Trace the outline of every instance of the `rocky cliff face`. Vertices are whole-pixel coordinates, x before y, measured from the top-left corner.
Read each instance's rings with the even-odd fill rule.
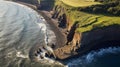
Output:
[[[81,47],[82,49],[86,47],[86,48],[90,49],[88,48],[92,49],[96,49],[108,47],[113,46],[120,46],[120,26],[118,25],[111,25],[113,26],[104,27],[99,29],[91,30],[93,31],[83,33],[82,36],[81,43]],[[90,48],[91,47],[93,48]]]
[[[58,20],[58,27],[63,29],[65,32],[64,32],[66,36],[67,41],[66,42],[65,46],[57,49],[54,51],[58,59],[64,59],[71,56],[73,54],[78,54],[75,52],[79,47],[80,49],[80,41],[81,33],[77,32],[76,31],[77,27],[79,26],[78,23],[79,22],[74,22],[76,23],[72,24],[71,21],[65,12],[65,8],[57,5],[57,7],[56,5],[53,9],[52,19],[53,18]]]
[[[58,27],[63,29],[64,30],[65,30],[66,37],[69,43],[70,42],[71,42],[75,36],[74,35],[74,34],[78,34],[76,32],[77,27],[79,26],[78,23],[79,22],[72,23],[70,18],[69,20],[69,17],[66,13],[66,9],[64,7],[56,5],[53,9],[52,18],[59,20],[58,21]],[[68,44],[68,43],[67,42],[67,44]]]
[[[63,29],[67,30],[66,33],[66,35],[67,41],[65,46],[57,49],[54,51],[58,59],[64,59],[75,56],[76,55],[82,54],[88,52],[92,50],[97,50],[101,48],[104,48],[112,46],[120,46],[120,26],[118,25],[114,25],[106,27],[96,29],[86,32],[81,33],[76,32],[76,29],[78,24],[77,22],[73,24],[71,22],[69,18],[65,12],[65,9],[62,7],[57,5],[53,10],[53,14],[52,18],[57,19],[58,19],[59,22],[58,23],[59,25],[58,26],[63,28]]]
[[[68,45],[65,46],[56,50],[55,51],[57,58],[62,59],[64,59],[75,56],[76,55],[83,55],[81,54],[86,53],[92,50],[97,50],[102,48],[106,48],[112,46],[112,47],[115,46],[120,46],[120,34],[119,36],[120,32],[120,26],[118,25],[114,25],[110,26],[102,28],[96,29],[91,31],[78,34],[79,33],[75,33],[72,42],[71,40],[72,44]],[[79,40],[81,41],[78,41]]]
[[[59,25],[58,26],[62,28],[67,28],[69,22],[66,20],[68,19],[66,13],[65,14],[65,9],[62,7],[57,5],[57,7],[56,5],[53,9],[53,13],[52,18],[57,19],[58,19],[58,23]]]
[[[112,46],[120,46],[120,26],[118,25],[114,25],[106,27],[95,29],[87,32],[79,33],[81,32],[76,32],[76,28],[78,27],[78,23],[76,21],[73,25],[71,22],[71,18],[70,20],[69,17],[65,12],[67,10],[63,7],[56,5],[53,9],[52,14],[53,16],[51,17],[58,20],[58,27],[63,29],[66,32],[62,32],[65,33],[67,41],[66,42],[65,46],[61,47],[56,47],[58,48],[54,50],[55,54],[58,60],[59,59],[64,59],[75,56],[76,55],[82,54],[88,52],[92,50],[97,50],[101,48],[104,48]]]

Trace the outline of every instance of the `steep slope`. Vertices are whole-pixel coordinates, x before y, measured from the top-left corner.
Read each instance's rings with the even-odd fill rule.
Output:
[[[55,52],[58,58],[59,59],[63,59],[68,58],[75,55],[82,54],[86,52],[88,52],[92,50],[96,50],[98,49],[107,47],[112,46],[120,46],[120,30],[119,32],[120,26],[120,21],[119,16],[104,14],[100,12],[98,13],[100,14],[89,12],[89,8],[93,6],[83,7],[73,7],[69,6],[64,3],[60,1],[57,1],[53,10],[53,14],[52,18],[57,19],[58,19],[58,26],[64,30],[66,30],[66,37],[68,38],[65,46],[61,48],[58,48]],[[84,12],[78,9],[82,9],[82,8],[86,10],[88,10]],[[103,4],[100,6],[104,5],[104,6],[108,4]],[[117,35],[114,37],[112,36]],[[110,2],[109,5],[111,4]],[[97,7],[96,5],[95,8]],[[109,45],[104,45],[107,44]]]
[[[59,43],[59,45],[54,51],[57,57],[57,59],[65,59],[70,57],[74,57],[76,55],[81,55],[92,50],[97,50],[101,48],[105,48],[111,46],[120,46],[120,30],[119,32],[120,28],[119,9],[117,9],[117,13],[115,14],[114,14],[107,12],[103,12],[104,10],[107,11],[108,9],[119,8],[119,1],[117,1],[117,3],[113,1],[110,1],[110,3],[103,2],[99,1],[104,4],[95,5],[84,7],[76,7],[70,6],[62,1],[58,0],[56,0],[54,3],[53,9],[50,13],[52,14],[52,18],[50,16],[49,19],[45,19],[49,21],[50,19],[57,19],[58,21],[58,23],[56,23],[60,29],[58,30],[62,30],[61,32],[66,36],[66,40],[65,44]],[[49,2],[45,3],[46,2],[42,2],[40,3],[44,5],[42,6],[38,9],[45,10],[45,9],[47,10],[48,9],[43,7],[46,6]],[[59,39],[59,34],[56,33],[58,40],[65,40],[60,38]],[[66,45],[61,47],[60,45]],[[51,22],[50,24],[53,22],[51,21],[49,22]],[[112,11],[113,13],[115,12],[113,11]],[[45,8],[43,9],[41,8]],[[106,8],[103,8],[104,7]]]

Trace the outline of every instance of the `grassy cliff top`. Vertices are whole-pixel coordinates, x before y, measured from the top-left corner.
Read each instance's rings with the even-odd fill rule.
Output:
[[[76,31],[79,32],[84,32],[89,31],[93,29],[107,26],[116,24],[120,25],[120,16],[114,16],[106,14],[101,14],[103,13],[96,14],[93,12],[94,13],[83,12],[76,9],[76,7],[69,6],[67,3],[67,6],[65,2],[64,4],[63,1],[69,3],[70,4],[73,2],[71,1],[75,1],[72,3],[79,3],[81,5],[83,4],[79,2],[81,1],[79,0],[62,0],[62,2],[58,2],[55,4],[63,7],[61,8],[65,8],[63,9],[65,10],[60,12],[61,14],[65,13],[70,20],[69,23],[71,24],[75,24],[73,23],[77,21],[78,23],[79,21],[79,26]],[[57,9],[58,11],[59,12],[60,8]]]
[[[62,2],[68,5],[75,7],[81,7],[93,5],[97,4],[101,4],[98,2],[94,2],[94,0],[61,0]]]

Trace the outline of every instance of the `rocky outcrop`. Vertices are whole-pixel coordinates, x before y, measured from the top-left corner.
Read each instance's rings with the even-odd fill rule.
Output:
[[[68,19],[66,13],[65,14],[65,9],[63,7],[56,5],[53,9],[53,13],[52,18],[57,19],[58,19],[58,27],[63,28],[63,29],[68,27],[68,23],[69,23],[67,19]]]
[[[55,54],[56,55],[58,59],[64,59],[71,56],[72,54],[76,54],[75,52],[79,47],[80,49],[80,45],[79,42],[80,44],[80,40],[81,34],[78,32],[76,32],[77,27],[79,26],[78,23],[79,22],[75,22],[73,25],[71,22],[69,18],[69,16],[67,16],[66,12],[65,14],[65,8],[60,6],[56,5],[53,10],[52,18],[57,19],[58,19],[58,27],[63,29],[64,31],[65,29],[66,38],[67,40],[64,46],[60,48],[56,48],[58,49],[54,50]],[[68,55],[65,55],[66,54]]]
[[[97,50],[101,48],[104,48],[112,46],[120,46],[120,26],[118,25],[114,25],[106,27],[99,28],[91,30],[91,31],[80,33],[81,32],[76,32],[76,29],[78,25],[78,24],[76,21],[73,25],[71,22],[69,18],[65,12],[65,9],[63,7],[56,5],[58,6],[55,6],[52,13],[52,17],[53,19],[57,19],[58,21],[58,27],[62,28],[66,30],[67,30],[66,35],[66,40],[67,38],[66,44],[62,44],[64,46],[60,47],[55,48],[57,49],[54,49],[54,52],[57,59],[61,59],[61,60],[76,56],[77,55],[81,55],[88,52],[92,50]],[[58,45],[59,46],[61,44]]]
[[[77,27],[79,26],[77,21],[76,23],[74,23],[69,32],[67,36],[67,41],[66,45],[72,44],[71,43],[74,39],[76,32],[75,32]]]
[[[64,59],[71,56],[72,55],[76,55],[76,53],[77,55],[76,50],[80,48],[80,43],[81,39],[80,41],[81,35],[81,33],[77,32],[76,33],[76,29],[78,26],[78,22],[77,22],[75,23],[74,23],[70,30],[70,32],[69,30],[67,36],[66,34],[67,40],[66,45],[63,47],[59,48],[54,51],[56,56],[57,56],[58,59]]]
[[[47,16],[43,14],[43,15],[46,19],[52,28],[52,29],[55,33],[55,34],[57,37],[57,46],[54,50],[55,55],[57,58],[58,59],[62,59],[62,60],[67,58],[74,57],[76,55],[81,55],[92,50],[97,50],[101,48],[104,48],[112,46],[120,46],[120,26],[118,25],[114,25],[106,27],[95,29],[87,32],[81,33],[76,32],[76,30],[78,23],[76,22],[75,24],[71,24],[70,21],[69,17],[64,13],[64,8],[60,6],[55,6],[55,8],[53,10],[53,14],[52,18],[57,19],[58,19],[59,23],[58,22],[59,26],[58,24],[59,27],[63,27],[67,29],[66,40],[67,38],[66,45],[64,43],[65,40],[63,36],[59,30],[58,31],[57,27],[53,27],[56,26],[52,24],[52,22],[51,18],[47,18]],[[42,13],[41,14],[42,16]]]
[[[55,18],[59,18],[59,14],[61,13],[62,9],[62,7],[57,5],[55,7],[54,5],[53,11],[52,18],[57,19]]]
[[[97,50],[102,48],[106,48],[112,46],[110,47],[115,46],[120,46],[120,26],[118,25],[113,25],[111,26],[105,27],[97,29],[92,30],[92,31],[81,33],[78,35],[78,33],[75,33],[72,41],[74,43],[76,43],[76,45],[74,44],[75,45],[71,44],[73,45],[67,45],[63,47],[56,50],[55,51],[56,55],[58,59],[64,59],[68,58],[73,57],[76,55],[81,55],[88,52],[92,50]],[[79,40],[80,40],[79,43],[79,44],[78,46],[76,42],[74,41]]]

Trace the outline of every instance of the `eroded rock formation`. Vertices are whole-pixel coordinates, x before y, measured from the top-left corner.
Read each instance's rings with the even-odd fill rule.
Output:
[[[120,26],[118,25],[114,25],[110,26],[97,29],[92,30],[92,31],[81,33],[80,34],[76,33],[74,34],[72,42],[75,43],[71,45],[67,45],[63,47],[56,50],[55,51],[57,58],[62,59],[64,59],[75,56],[76,55],[81,55],[79,54],[83,55],[81,54],[86,53],[92,50],[97,50],[101,48],[106,48],[112,46],[120,46]],[[78,46],[76,42],[79,40],[80,40],[79,43],[79,44]]]
[[[61,43],[59,42],[60,44],[57,45],[60,47],[58,47],[55,49],[54,50],[55,54],[58,60],[59,59],[64,59],[72,57],[76,55],[80,55],[90,51],[93,50],[99,50],[97,49],[113,46],[120,46],[120,25],[114,25],[106,27],[95,29],[87,32],[81,33],[76,32],[77,24],[79,23],[72,24],[69,18],[64,12],[64,8],[60,6],[55,6],[55,8],[53,10],[53,14],[52,18],[57,19],[58,19],[59,23],[58,22],[60,28],[61,27],[65,27],[63,28],[67,29],[66,40],[67,38],[66,44],[62,44],[62,45],[66,45],[61,47],[59,45],[61,45]],[[60,37],[59,35],[57,38]],[[57,36],[57,33],[56,34]]]
[[[55,54],[58,60],[59,59],[64,59],[75,56],[76,55],[82,54],[88,52],[92,50],[99,50],[97,49],[113,46],[120,46],[120,34],[119,36],[120,32],[120,26],[118,25],[114,25],[106,27],[95,29],[92,30],[87,32],[79,33],[81,32],[76,32],[76,28],[78,27],[78,23],[77,22],[73,24],[72,25],[70,18],[69,20],[69,16],[66,15],[65,10],[63,7],[57,5],[57,6],[54,7],[52,13],[53,17],[52,15],[52,18],[57,19],[58,19],[58,27],[62,27],[64,31],[65,30],[67,31],[65,33],[67,41],[66,42],[63,47],[56,47],[58,48],[54,50]]]

